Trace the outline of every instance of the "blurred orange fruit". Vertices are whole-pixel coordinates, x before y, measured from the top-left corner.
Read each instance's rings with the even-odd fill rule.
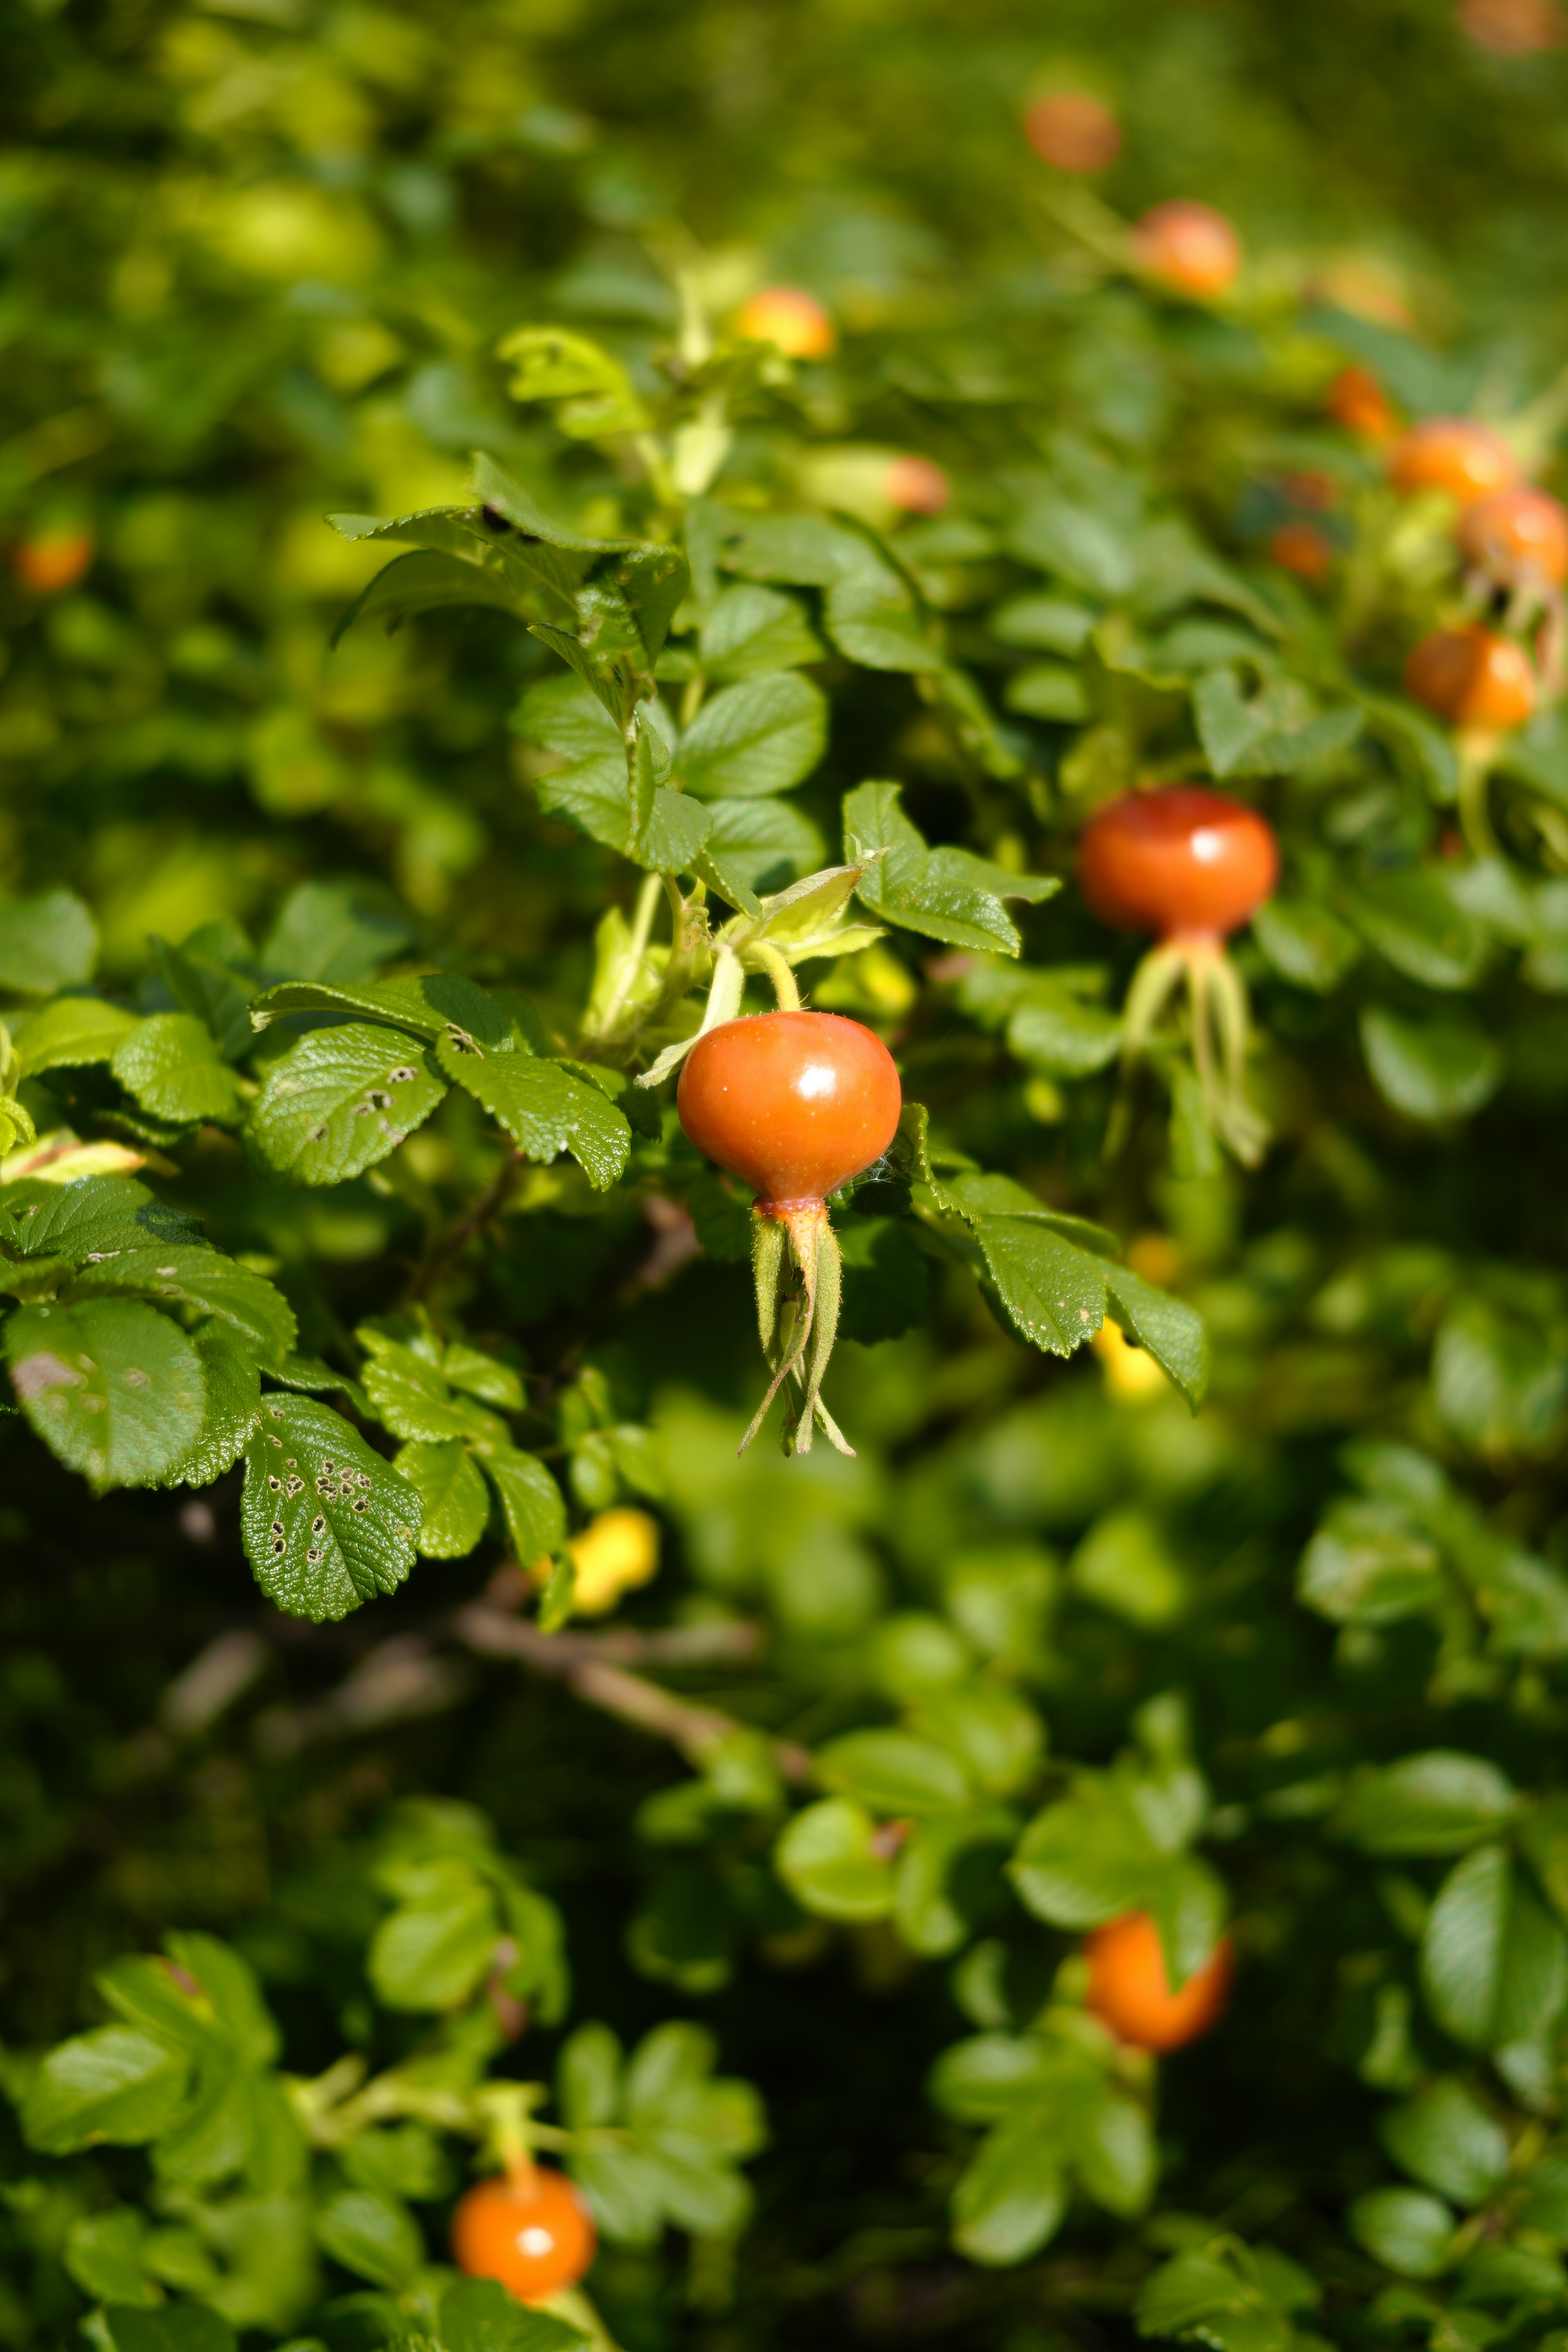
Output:
[[[1155,205],[1140,219],[1131,232],[1134,264],[1142,272],[1172,289],[1202,299],[1224,292],[1235,279],[1240,265],[1240,245],[1235,229],[1223,214],[1198,201],[1176,200]]]
[[[1208,1961],[1176,1991],[1171,1990],[1157,1929],[1147,1914],[1134,1911],[1090,1933],[1083,1947],[1090,1968],[1085,2007],[1128,2044],[1152,2052],[1169,2052],[1202,2035],[1213,2026],[1225,2006],[1235,1963],[1230,1939],[1222,1939]]]
[[[752,297],[742,308],[733,320],[734,331],[743,339],[771,343],[789,357],[805,359],[822,358],[831,353],[836,344],[836,331],[825,309],[813,296],[800,289],[781,287],[767,289]]]
[[[1102,170],[1114,162],[1121,148],[1121,133],[1114,114],[1098,100],[1081,91],[1058,90],[1040,97],[1028,107],[1024,117],[1024,130],[1030,144],[1044,162],[1058,171],[1073,173],[1089,173]]]

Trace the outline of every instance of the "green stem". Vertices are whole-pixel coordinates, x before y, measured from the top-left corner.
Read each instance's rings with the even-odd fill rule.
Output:
[[[639,889],[632,928],[615,988],[600,1019],[596,1034],[602,1039],[613,1034],[614,1025],[637,979],[650,938],[654,918],[660,898],[659,876],[652,872],[645,877]]]
[[[800,1010],[800,994],[794,971],[781,950],[763,940],[753,942],[752,950],[764,968],[773,990],[778,1009],[784,1011]]]
[[[1468,731],[1460,734],[1458,744],[1459,772],[1458,807],[1460,829],[1473,856],[1481,860],[1500,856],[1500,846],[1489,814],[1489,782],[1498,747],[1496,736]]]

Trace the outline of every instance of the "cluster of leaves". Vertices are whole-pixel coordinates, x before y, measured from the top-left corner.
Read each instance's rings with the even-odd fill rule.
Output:
[[[7,308],[0,945],[0,1283],[9,1306],[0,1851],[7,1922],[0,2336],[142,2352],[228,2352],[231,2332],[468,2352],[856,2341],[899,2326],[956,2343],[1539,2346],[1568,2330],[1568,1885],[1560,1780],[1568,1600],[1563,1183],[1568,739],[1550,707],[1498,755],[1485,855],[1464,839],[1455,745],[1399,688],[1405,651],[1463,595],[1447,513],[1393,502],[1377,452],[1329,422],[1325,391],[1354,360],[1412,416],[1486,404],[1552,480],[1561,325],[1531,256],[1562,194],[1560,58],[1470,56],[1445,16],[1101,7],[1069,23],[1127,131],[1109,203],[1044,178],[1014,119],[1042,37],[1028,12],[807,6],[784,38],[726,8],[191,9],[34,11],[17,42],[19,137],[0,177]],[[699,1028],[797,989],[890,1039],[910,1104],[890,1154],[833,1203],[847,1273],[835,1404],[858,1460],[734,1459],[750,1370],[744,1199],[683,1140],[668,1084]],[[1280,835],[1283,887],[1234,950],[1257,1012],[1250,1084],[1278,1139],[1245,1177],[1213,1134],[1179,1017],[1126,1070],[1121,1011],[1134,962],[1064,887],[1082,818],[1131,783],[1199,778],[1249,800]],[[493,2163],[498,2119],[542,2104],[539,2138],[578,2179],[606,2241],[584,2304],[529,2315],[433,2262],[467,2148]],[[1080,1937],[1131,1908],[1152,1914],[1175,1979],[1237,1935],[1234,2011],[1210,2043],[1159,2070],[1086,2012]],[[1118,215],[1177,192],[1226,202],[1250,251],[1236,297],[1201,312],[1133,283]],[[798,368],[731,331],[742,297],[770,278],[810,286],[837,319],[838,349]],[[573,1621],[574,1568],[632,1530],[650,1570],[655,1511],[667,1566],[604,1633]],[[901,513],[887,469],[900,449],[941,465],[947,508]],[[1329,553],[1317,585],[1269,560],[1278,524],[1310,513]],[[53,589],[24,555],[50,534],[84,552]],[[595,2019],[567,2032],[566,1927]]]

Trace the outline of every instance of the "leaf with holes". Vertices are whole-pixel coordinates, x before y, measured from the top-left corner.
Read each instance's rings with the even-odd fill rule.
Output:
[[[275,1394],[266,1397],[258,1426],[246,1445],[247,1474],[240,1514],[245,1548],[263,1591],[284,1610],[315,1622],[341,1619],[365,1601],[397,1589],[412,1569],[420,1518],[420,1501],[414,1490],[334,1410],[302,1396]]]
[[[394,1150],[433,1110],[447,1092],[447,1083],[427,1051],[369,1024],[353,1023],[310,1033],[271,1068],[253,1108],[247,1132],[253,1150],[265,1164],[303,1184],[329,1184],[360,1173]]]
[[[190,1339],[170,1318],[138,1301],[110,1299],[69,1306],[40,1304],[18,1308],[5,1326],[5,1344],[16,1396],[33,1428],[62,1462],[81,1473],[100,1492],[114,1486],[152,1485],[166,1477],[197,1441],[205,1412],[205,1386],[200,1356]]]
[[[595,1189],[605,1190],[621,1177],[630,1154],[631,1130],[625,1115],[599,1090],[549,1061],[519,1052],[487,1054],[462,1050],[445,1038],[436,1047],[436,1058],[446,1074],[466,1089],[505,1130],[526,1158],[547,1162],[565,1150],[580,1162]]]
[[[81,1266],[63,1294],[69,1301],[98,1296],[137,1297],[170,1306],[182,1305],[224,1318],[247,1339],[258,1361],[274,1368],[293,1353],[298,1334],[294,1313],[280,1291],[263,1276],[205,1245],[185,1244],[124,1250]]]

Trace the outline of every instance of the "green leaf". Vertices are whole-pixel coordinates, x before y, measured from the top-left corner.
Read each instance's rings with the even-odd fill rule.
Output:
[[[0,900],[0,989],[24,995],[51,995],[58,990],[87,982],[98,958],[98,930],[89,908],[73,892],[58,887],[25,900]]]
[[[215,1316],[196,1325],[190,1335],[202,1365],[205,1390],[205,1409],[195,1444],[165,1475],[165,1483],[202,1487],[214,1482],[237,1462],[261,1412],[259,1377],[254,1352],[233,1325]]]
[[[704,800],[755,798],[786,791],[811,772],[822,757],[827,735],[827,703],[819,688],[795,671],[753,677],[710,697],[682,737],[674,762],[689,791]]]
[[[930,673],[942,669],[945,656],[932,636],[924,613],[908,584],[889,569],[837,580],[828,587],[824,604],[824,621],[829,637],[842,654],[868,669],[895,673]]]
[[[500,1496],[515,1557],[527,1565],[558,1551],[565,1540],[565,1511],[560,1490],[550,1470],[535,1457],[520,1450],[497,1448],[482,1454],[483,1467]]]
[[[1089,697],[1077,669],[1065,662],[1048,661],[1031,664],[1010,674],[1002,696],[1005,709],[1029,717],[1064,724],[1083,724],[1092,716]]]
[[[1172,1556],[1161,1527],[1142,1509],[1126,1507],[1105,1514],[1095,1521],[1074,1553],[1068,1571],[1073,1589],[1082,1597],[1144,1633],[1159,1633],[1178,1622],[1187,1611],[1191,1599],[1187,1580]]]
[[[21,1307],[6,1322],[5,1344],[14,1391],[31,1426],[62,1462],[85,1476],[100,1492],[113,1486],[154,1485],[170,1475],[197,1442],[205,1412],[205,1388],[201,1359],[189,1339],[169,1318],[141,1303],[113,1299],[68,1306],[41,1304]]]
[[[1298,1575],[1298,1594],[1304,1604],[1335,1622],[1374,1625],[1394,1622],[1435,1610],[1447,1589],[1440,1555],[1430,1538],[1414,1525],[1401,1504],[1377,1497],[1340,1499],[1331,1506],[1302,1556]]]
[[[72,2225],[64,2248],[64,2265],[74,2283],[93,2301],[152,2305],[159,2297],[142,2265],[142,2250],[148,2229],[144,2216],[133,2207],[116,2207],[104,2211],[81,2215]]]
[[[411,934],[402,916],[367,898],[362,887],[310,881],[298,884],[286,897],[258,957],[264,971],[285,979],[348,982],[362,980],[409,944]]]
[[[484,1481],[461,1443],[451,1441],[441,1443],[414,1442],[404,1445],[395,1458],[394,1467],[417,1495],[422,1516],[416,1547],[423,1557],[439,1559],[462,1558],[473,1549],[484,1533],[489,1506]]]
[[[121,1176],[89,1176],[63,1185],[25,1179],[0,1189],[0,1251],[18,1261],[58,1259],[74,1267],[120,1252],[156,1245],[186,1244],[199,1238],[199,1228],[188,1214],[172,1208],[134,1180]]]
[[[1007,1320],[1033,1345],[1058,1356],[1068,1356],[1097,1331],[1104,1317],[1107,1280],[1105,1263],[1067,1241],[1033,1217],[986,1213],[973,1220],[973,1226],[987,1271]]]
[[[141,1026],[138,1016],[103,999],[83,996],[62,998],[13,1024],[13,1041],[22,1060],[24,1076],[35,1076],[53,1068],[79,1067],[108,1062],[117,1048]]]
[[[381,1923],[370,1945],[366,1966],[376,1997],[391,2009],[417,2012],[447,2011],[467,2000],[491,1969],[500,1931],[491,1891],[466,1864],[436,1862],[408,1874],[421,1882],[416,1898],[401,1904]]]
[[[102,2315],[105,2332],[115,2352],[235,2352],[235,2330],[222,2315],[203,2300],[163,2304],[152,2310],[127,2305],[108,2305]]]
[[[1488,959],[1489,941],[1486,929],[1459,905],[1441,877],[1422,869],[1414,868],[1367,879],[1347,902],[1346,910],[1362,937],[1396,970],[1425,986],[1444,992],[1468,989],[1477,981]]]
[[[583,2331],[562,2317],[538,2308],[526,2308],[498,2281],[468,2277],[448,2287],[440,2300],[439,2340],[443,2352],[576,2352],[591,2340]]]
[[[166,2129],[184,2098],[189,2069],[187,2055],[140,2032],[112,2024],[66,2041],[46,2054],[21,2103],[21,2129],[29,2145],[51,2155],[64,2155],[107,2141],[126,2146],[145,2145]]]
[[[445,552],[420,550],[395,558],[361,593],[336,625],[329,642],[335,650],[348,632],[361,621],[381,619],[391,634],[413,616],[432,610],[479,605],[496,607],[521,619],[529,617],[526,598],[505,571]]]
[[[69,1304],[100,1296],[137,1297],[169,1306],[178,1305],[222,1318],[247,1338],[258,1361],[270,1368],[279,1365],[293,1352],[298,1334],[295,1317],[284,1296],[266,1277],[206,1246],[178,1244],[125,1249],[79,1267],[63,1296]]]
[[[1495,2049],[1541,2037],[1568,2003],[1568,1937],[1531,1894],[1502,1845],[1482,1846],[1455,1865],[1431,1908],[1421,1946],[1420,1969],[1423,1990],[1434,2017],[1455,2040],[1476,2049]]]
[[[841,1736],[816,1751],[816,1776],[823,1788],[856,1800],[877,1811],[897,1816],[943,1813],[966,1805],[971,1793],[964,1772],[941,1747],[909,1732],[898,1730],[863,1730]]]
[[[1036,905],[1061,887],[1055,877],[1019,876],[958,848],[930,849],[900,807],[901,787],[894,783],[865,783],[847,795],[844,803],[846,861],[868,866],[855,889],[862,903],[882,919],[955,945],[1018,954],[1022,941],[1001,905],[1005,898],[1021,898]]]
[[[722,563],[750,579],[824,587],[856,577],[882,578],[888,570],[868,541],[842,524],[806,515],[779,515],[745,518],[727,511],[728,526],[718,541]]]
[[[339,1413],[303,1396],[273,1394],[265,1399],[259,1425],[246,1445],[247,1473],[240,1513],[245,1549],[261,1588],[280,1608],[315,1622],[339,1620],[364,1601],[395,1590],[412,1568],[419,1522],[419,1498]]]
[[[1507,2177],[1509,2149],[1506,2135],[1471,2093],[1457,2080],[1442,2077],[1384,2116],[1381,2137],[1395,2161],[1424,2185],[1466,2207],[1483,2203]]]
[[[191,940],[177,948],[153,936],[151,941],[162,977],[179,1005],[206,1029],[224,1060],[237,1060],[248,1049],[253,1038],[248,1007],[254,983],[242,973],[197,950]]]
[[[487,992],[458,973],[436,972],[381,982],[327,981],[289,982],[266,992],[252,1003],[251,1019],[258,1030],[287,1013],[300,1012],[357,1013],[430,1043],[457,1034],[484,1045],[503,1047],[511,1040],[511,1026],[501,1008]]]
[[[1502,1076],[1502,1057],[1497,1046],[1475,1023],[1462,1016],[1419,1022],[1399,1015],[1385,1006],[1373,1005],[1363,1010],[1360,1025],[1362,1045],[1372,1077],[1386,1101],[1411,1118],[1432,1124],[1464,1118],[1483,1107],[1495,1092]]]
[[[353,1023],[310,1032],[270,1067],[251,1112],[247,1133],[254,1150],[267,1165],[303,1184],[338,1183],[383,1160],[427,1118],[447,1092],[447,1080],[426,1048],[401,1041],[381,1026]]]
[[[1130,1339],[1145,1349],[1175,1384],[1195,1412],[1206,1391],[1210,1370],[1210,1353],[1207,1329],[1196,1310],[1128,1268],[1111,1262],[1102,1267],[1109,1312]]]
[[[446,1038],[435,1049],[441,1070],[467,1090],[502,1127],[526,1158],[547,1162],[564,1150],[572,1152],[596,1190],[605,1190],[620,1179],[629,1158],[632,1133],[625,1115],[596,1087],[576,1077],[554,1063],[518,1052],[494,1053],[461,1049]]]
[[[240,1097],[237,1075],[221,1058],[214,1037],[203,1023],[187,1013],[167,1013],[152,1015],[121,1040],[110,1060],[113,1076],[145,1108],[158,1118],[183,1123],[208,1120],[224,1123],[234,1119]]]
[[[780,1877],[805,1909],[833,1919],[865,1920],[884,1916],[893,1908],[894,1885],[891,1863],[877,1847],[875,1822],[861,1805],[847,1798],[832,1798],[806,1807],[789,1821],[775,1848],[774,1864]]]
[[[1449,2208],[1435,2197],[1415,2189],[1390,2188],[1373,2191],[1355,2200],[1347,2210],[1347,2225],[1357,2242],[1373,2258],[1404,2276],[1423,2279],[1438,2277],[1449,2264],[1455,2219]]]
[[[733,907],[753,916],[760,911],[755,894],[766,883],[777,887],[782,881],[797,879],[819,867],[826,849],[816,826],[792,804],[776,799],[718,800],[708,803],[709,830],[693,870]]]
[[[484,1438],[505,1443],[505,1429],[494,1417],[463,1396],[454,1397],[448,1382],[437,1368],[435,1354],[396,1340],[371,1327],[363,1327],[356,1335],[371,1358],[363,1373],[364,1391],[378,1418],[395,1435],[405,1440],[430,1441]]]
[[[1333,1819],[1333,1828],[1366,1852],[1377,1854],[1449,1854],[1461,1853],[1506,1826],[1520,1802],[1508,1778],[1488,1759],[1447,1750],[1434,1750],[1403,1759],[1389,1767],[1363,1772]]]
[[[956,2186],[952,2195],[953,2244],[972,2261],[1001,2268],[1021,2262],[1047,2243],[1059,2227],[1067,2208],[1067,2187],[1060,2158],[1039,2117],[1030,2116],[999,2126],[989,2133]]]
[[[335,2261],[377,2285],[395,2290],[406,2287],[425,2260],[424,2242],[416,2222],[401,2201],[369,2189],[352,2188],[331,2198],[314,2216],[315,2233],[321,2247]]]
[[[1071,1078],[1089,1075],[1109,1066],[1120,1053],[1122,1030],[1121,1016],[1081,999],[1044,977],[1012,1013],[1006,1030],[1008,1048],[1022,1060],[1053,1076]]]
[[[1273,969],[1294,985],[1324,995],[1333,992],[1356,961],[1361,950],[1354,934],[1329,908],[1313,901],[1272,899],[1257,910],[1252,919],[1252,934]]]
[[[522,326],[512,331],[497,345],[497,356],[513,370],[507,389],[517,401],[552,400],[563,403],[555,419],[560,430],[571,437],[589,439],[645,431],[649,421],[621,361],[585,335],[554,326]]]
[[[761,585],[743,583],[723,589],[704,615],[699,640],[699,661],[708,675],[721,681],[739,681],[821,660],[827,652],[795,599]]]

